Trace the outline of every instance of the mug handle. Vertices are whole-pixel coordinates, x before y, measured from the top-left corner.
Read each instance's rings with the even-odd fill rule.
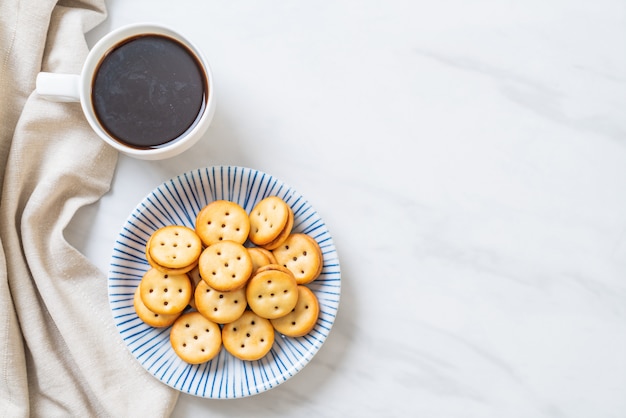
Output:
[[[37,75],[36,82],[36,92],[42,97],[48,100],[58,102],[76,102],[80,101],[79,85],[80,77],[79,75],[71,74],[63,74],[57,73],[41,72]]]

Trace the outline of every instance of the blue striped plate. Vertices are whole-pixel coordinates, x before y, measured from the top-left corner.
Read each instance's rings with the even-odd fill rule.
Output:
[[[164,383],[182,392],[205,398],[228,399],[246,397],[264,392],[288,380],[308,364],[327,338],[335,319],[339,303],[341,280],[339,260],[333,241],[322,219],[302,195],[275,177],[249,168],[226,166],[217,166],[187,172],[162,184],[144,198],[127,219],[114,245],[108,277],[109,300],[117,330],[132,353],[145,369]],[[294,232],[303,232],[315,238],[322,249],[324,266],[320,276],[307,286],[316,294],[320,305],[320,316],[314,328],[308,335],[297,338],[288,338],[277,334],[274,345],[269,354],[257,361],[242,361],[233,357],[224,349],[210,362],[197,365],[186,364],[174,353],[169,342],[169,328],[153,328],[143,323],[136,315],[133,305],[133,294],[143,275],[149,267],[144,254],[147,240],[156,229],[166,225],[176,224],[194,227],[196,215],[202,207],[214,200],[224,199],[236,202],[249,212],[257,202],[270,195],[279,196],[290,205],[295,215]]]

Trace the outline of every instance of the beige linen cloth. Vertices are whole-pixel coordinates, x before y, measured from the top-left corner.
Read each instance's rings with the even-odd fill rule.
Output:
[[[132,356],[117,333],[108,304],[106,276],[64,240],[64,229],[80,207],[95,202],[109,189],[118,155],[91,132],[77,104],[54,103],[43,100],[34,93],[36,75],[40,71],[78,73],[88,51],[84,34],[106,18],[104,1],[0,0],[0,7],[0,197],[0,417],[141,417],[170,415],[178,393],[148,374]]]

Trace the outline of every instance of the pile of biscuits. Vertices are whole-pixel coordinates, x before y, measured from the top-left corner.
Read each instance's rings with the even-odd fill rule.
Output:
[[[293,232],[294,214],[288,204],[278,196],[269,196],[258,202],[249,214],[237,203],[225,200],[212,201],[197,214],[194,229],[180,225],[168,225],[153,232],[146,245],[146,258],[151,267],[144,275],[135,293],[134,306],[138,317],[152,327],[166,327],[171,325],[170,342],[177,355],[189,364],[199,364],[210,360],[218,354],[222,346],[233,356],[242,360],[258,360],[269,352],[274,342],[275,332],[291,337],[304,336],[312,330],[319,316],[319,303],[314,293],[306,286],[320,275],[323,265],[323,256],[318,243],[306,234]]]

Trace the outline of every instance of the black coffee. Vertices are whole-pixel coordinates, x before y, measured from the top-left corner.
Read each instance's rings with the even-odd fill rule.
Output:
[[[177,139],[194,126],[202,114],[207,98],[207,83],[200,65],[195,57],[185,46],[170,38],[158,35],[142,35],[130,39],[111,50],[102,60],[93,80],[92,93],[92,101],[97,118],[104,129],[115,139],[133,147],[146,149],[159,147]]]

